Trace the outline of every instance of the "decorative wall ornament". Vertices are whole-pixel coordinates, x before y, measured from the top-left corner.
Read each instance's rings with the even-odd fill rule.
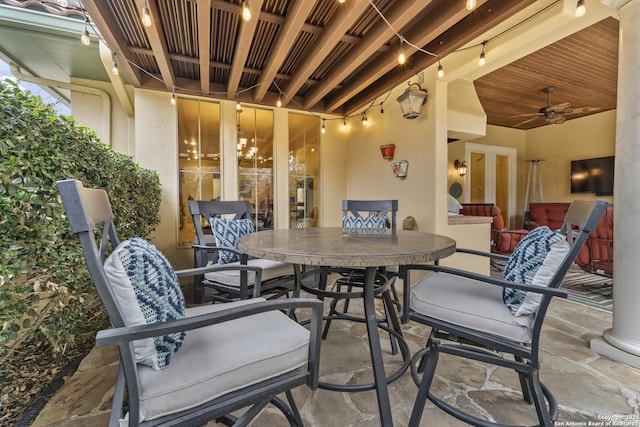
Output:
[[[399,178],[405,178],[407,173],[408,164],[408,160],[401,160],[403,161],[395,162],[391,163],[392,169],[395,176]]]
[[[381,153],[383,158],[389,160],[393,158],[395,148],[395,144],[390,143],[392,144],[385,144],[380,146]]]

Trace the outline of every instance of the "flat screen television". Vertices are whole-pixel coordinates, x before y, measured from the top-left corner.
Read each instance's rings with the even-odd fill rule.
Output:
[[[594,193],[598,196],[613,195],[614,175],[614,156],[595,158],[571,161],[571,193]]]

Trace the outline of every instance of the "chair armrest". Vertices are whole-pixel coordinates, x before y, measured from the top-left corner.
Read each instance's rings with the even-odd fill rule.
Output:
[[[474,255],[481,256],[493,259],[497,259],[506,261],[509,259],[509,255],[505,255],[488,252],[470,249],[462,248],[456,248],[456,253],[461,253],[470,254]]]
[[[507,287],[524,291],[538,293],[546,295],[564,298],[568,297],[567,292],[562,289],[539,286],[534,286],[522,283],[508,281],[503,279],[487,276],[454,268],[435,265],[428,265],[420,264],[418,265],[407,265],[407,274],[409,270],[426,270],[450,274],[462,277],[505,288]],[[405,287],[405,292],[409,291],[410,285],[407,280]]]
[[[194,250],[208,252],[224,251],[231,252],[235,253],[239,255],[240,255],[244,254],[236,248],[228,247],[223,247],[206,245],[194,244],[191,246]]]
[[[253,291],[253,297],[259,297],[261,292],[262,274],[262,267],[250,266],[246,265],[248,257],[243,253],[241,259],[241,264],[227,265],[220,265],[220,264],[203,267],[194,268],[175,271],[175,273],[178,278],[183,277],[187,277],[203,275],[210,272],[217,271],[226,271],[241,270],[241,286],[246,287],[247,285],[247,272],[252,271],[255,273],[255,277]]]
[[[191,317],[163,322],[102,330],[97,333],[96,346],[118,345],[141,339],[155,337],[205,327],[264,312],[280,310],[290,310],[307,307],[312,309],[312,328],[317,329],[311,332],[320,333],[320,320],[317,321],[317,326],[313,325],[313,318],[322,316],[323,302],[319,300],[308,298],[291,298],[287,299],[261,301]]]

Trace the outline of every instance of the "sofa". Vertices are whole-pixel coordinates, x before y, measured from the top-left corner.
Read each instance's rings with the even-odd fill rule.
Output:
[[[583,248],[576,259],[575,263],[588,272],[610,276],[613,274],[613,205],[609,205],[599,222],[596,229],[590,234]],[[537,227],[545,225],[552,229],[558,229],[562,227],[564,217],[571,203],[542,203],[529,203],[529,210],[525,215],[525,229],[531,230]]]
[[[504,228],[504,221],[502,217],[500,208],[496,205],[492,204],[468,203],[470,204],[462,204],[459,214],[473,216],[491,216],[493,220],[491,227],[491,252],[506,255],[511,254],[517,244],[528,232],[528,230],[522,229],[510,230]]]

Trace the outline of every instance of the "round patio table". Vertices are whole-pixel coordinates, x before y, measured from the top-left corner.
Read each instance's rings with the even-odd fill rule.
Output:
[[[375,271],[380,267],[424,263],[438,260],[453,254],[456,247],[455,241],[448,237],[431,233],[400,230],[386,234],[371,234],[345,233],[342,228],[313,228],[266,230],[242,236],[239,240],[238,249],[251,256],[290,263],[296,267],[296,276],[300,279],[299,266],[340,267],[357,267],[365,269],[364,307],[374,380],[380,415],[381,423],[384,427],[393,425],[386,379],[374,303]],[[296,289],[300,289],[300,280],[297,280]]]

